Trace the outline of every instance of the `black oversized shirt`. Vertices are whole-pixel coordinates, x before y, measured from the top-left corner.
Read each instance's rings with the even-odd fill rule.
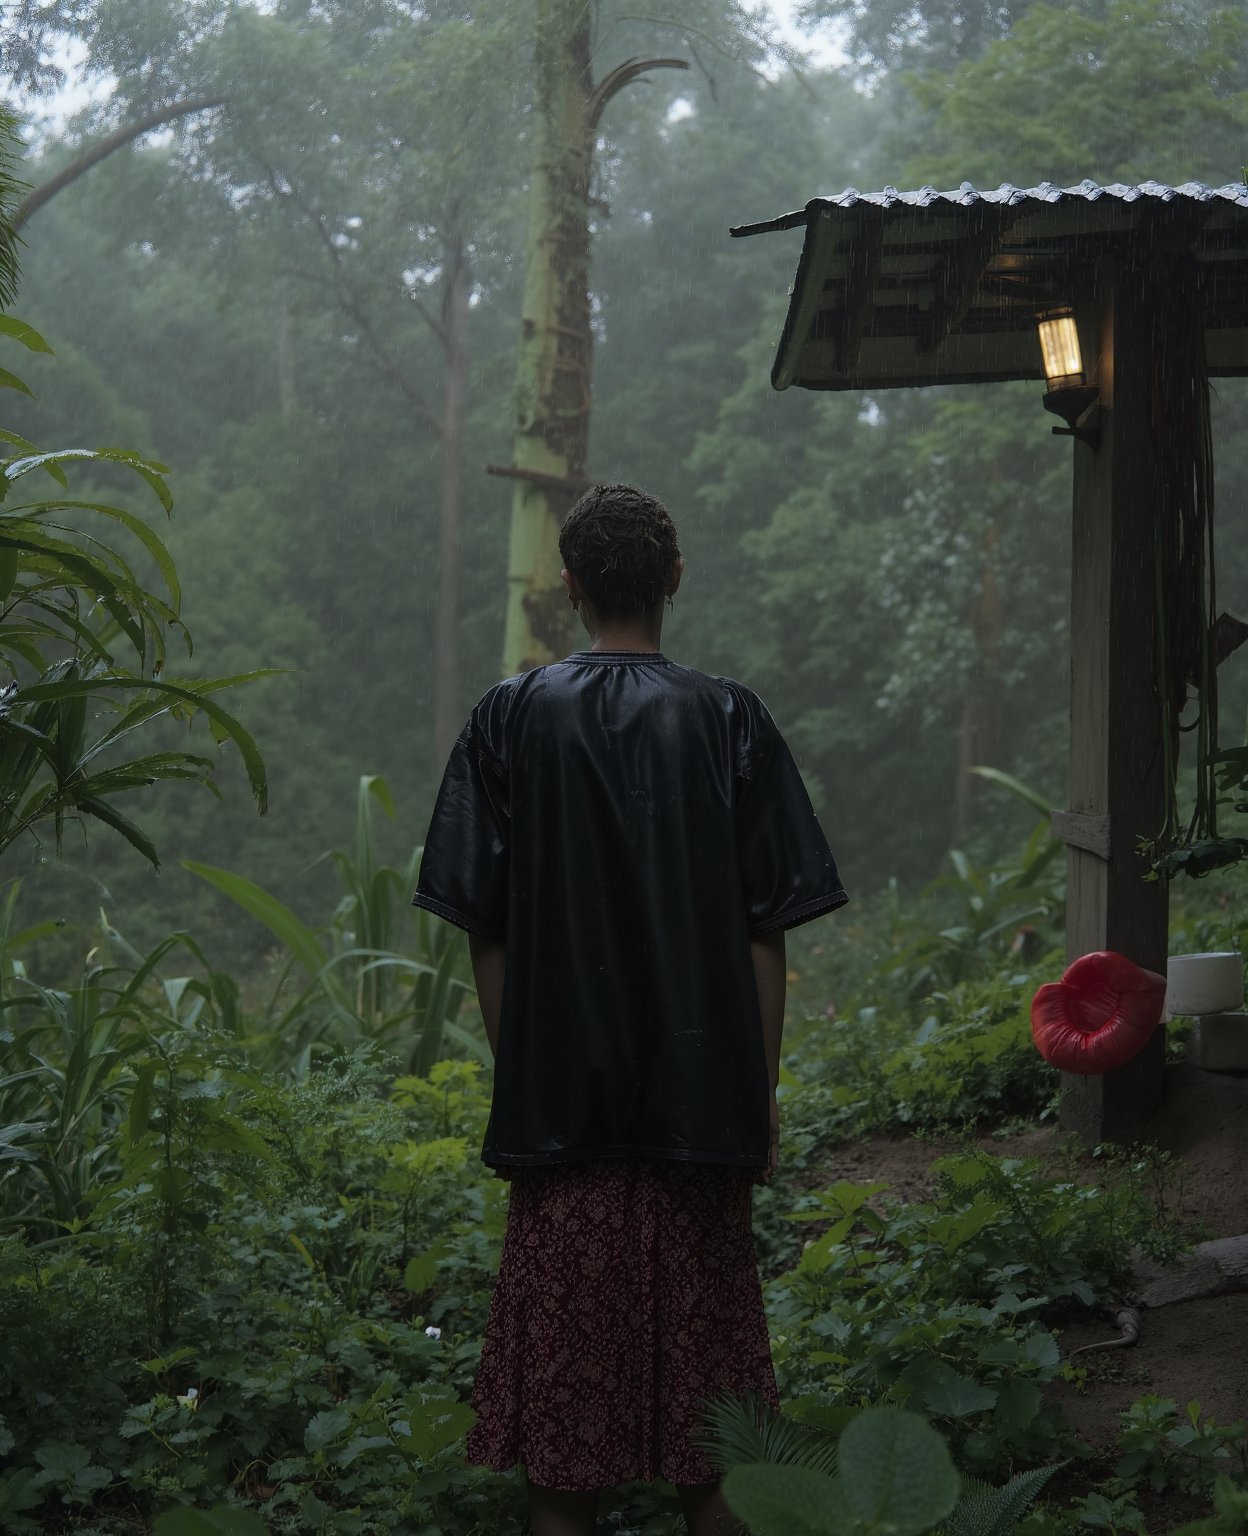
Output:
[[[809,920],[847,901],[831,852],[789,751],[761,700],[741,684],[685,668],[656,653],[587,651],[497,684],[481,699],[452,750],[426,839],[415,902],[471,932],[506,942],[505,976],[492,1108],[481,1156],[493,1168],[624,1156],[766,1166],[770,1091],[749,939]]]

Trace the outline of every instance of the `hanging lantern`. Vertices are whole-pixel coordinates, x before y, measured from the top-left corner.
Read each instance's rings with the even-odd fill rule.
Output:
[[[1037,321],[1037,332],[1047,387],[1043,402],[1045,408],[1067,421],[1067,428],[1053,428],[1055,434],[1074,436],[1095,445],[1099,435],[1083,419],[1097,400],[1098,389],[1086,383],[1077,325],[1072,311],[1068,307],[1046,313]]]
[[[1037,328],[1046,379],[1049,391],[1081,386],[1085,384],[1085,380],[1078,333],[1073,313],[1065,309],[1039,319]]]

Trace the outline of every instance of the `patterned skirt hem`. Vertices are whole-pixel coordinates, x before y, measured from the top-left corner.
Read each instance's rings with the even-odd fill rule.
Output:
[[[707,1398],[755,1392],[774,1408],[778,1401],[751,1230],[752,1181],[743,1171],[722,1165],[617,1160],[516,1171],[511,1184],[508,1224],[472,1401],[479,1417],[468,1439],[468,1460],[501,1473],[521,1463],[532,1483],[571,1492],[655,1479],[698,1485],[714,1482],[719,1473],[695,1443]]]

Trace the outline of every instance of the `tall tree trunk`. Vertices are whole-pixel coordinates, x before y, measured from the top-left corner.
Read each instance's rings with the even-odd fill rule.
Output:
[[[297,408],[297,376],[294,343],[294,321],[289,303],[281,303],[277,313],[276,356],[280,413],[283,420],[288,422],[293,416]]]
[[[977,660],[963,697],[959,731],[951,847],[963,848],[972,826],[974,808],[984,783],[968,771],[974,765],[1000,766],[1004,750],[1004,708],[1001,656],[1001,639],[1004,622],[1003,602],[998,579],[996,547],[1001,533],[995,509],[985,530],[978,591],[970,620]]]
[[[591,407],[591,343],[589,289],[589,188],[591,169],[591,5],[585,0],[537,0],[535,158],[532,176],[513,441],[513,467],[527,478],[516,478],[513,493],[503,665],[504,676],[524,671],[567,653],[573,636],[572,616],[559,578],[558,531],[584,474]]]
[[[535,148],[518,368],[512,466],[490,469],[514,478],[503,667],[505,676],[524,671],[565,654],[576,628],[559,576],[558,532],[573,500],[583,488],[592,403],[591,366],[589,198],[597,128],[605,107],[618,92],[654,68],[688,69],[687,61],[669,58],[629,59],[610,71],[595,89],[590,69],[592,0],[537,0]]]
[[[462,486],[462,448],[467,388],[467,329],[472,281],[463,241],[457,238],[449,243],[443,305],[443,341],[446,367],[441,425],[441,495],[439,533],[439,569],[435,642],[434,764],[439,772],[450,753],[459,725],[459,663],[458,640],[459,576],[459,533]]]

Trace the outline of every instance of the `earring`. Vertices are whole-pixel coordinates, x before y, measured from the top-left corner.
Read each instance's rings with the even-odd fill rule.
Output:
[[[667,595],[666,599],[667,607],[670,612],[673,608],[673,599],[671,595]]]

